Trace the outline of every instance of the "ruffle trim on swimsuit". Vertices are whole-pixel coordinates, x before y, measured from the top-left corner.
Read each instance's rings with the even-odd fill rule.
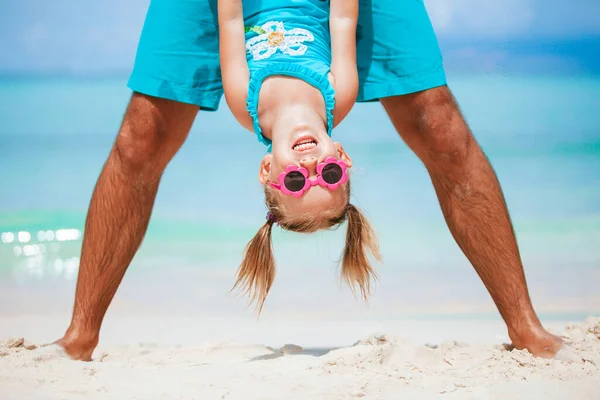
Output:
[[[267,77],[279,75],[294,77],[303,80],[319,90],[323,95],[325,102],[327,117],[327,132],[330,137],[334,123],[333,112],[335,105],[335,91],[328,79],[327,74],[323,75],[303,65],[279,62],[271,62],[266,66],[256,71],[251,72],[251,76],[248,89],[247,104],[247,109],[253,121],[254,129],[259,141],[267,146],[269,152],[271,149],[272,141],[264,136],[260,127],[258,116],[258,110],[259,94],[262,84]]]

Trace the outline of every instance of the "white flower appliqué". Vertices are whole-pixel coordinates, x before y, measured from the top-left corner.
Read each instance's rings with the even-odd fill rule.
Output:
[[[303,42],[314,42],[314,35],[308,30],[300,28],[294,28],[286,31],[282,22],[267,22],[257,29],[251,29],[256,32],[260,32],[259,36],[253,37],[246,42],[246,50],[252,54],[254,60],[261,60],[269,58],[279,50],[285,54],[293,56],[304,55],[308,48]]]

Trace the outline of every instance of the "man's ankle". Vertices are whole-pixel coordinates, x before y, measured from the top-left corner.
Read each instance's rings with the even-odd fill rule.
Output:
[[[90,361],[93,353],[99,341],[99,331],[90,329],[83,330],[76,327],[70,326],[63,337],[55,342],[57,344],[64,348],[71,358],[84,361]]]
[[[563,343],[560,337],[550,333],[540,323],[536,324],[531,324],[527,326],[522,326],[517,329],[509,329],[509,336],[515,349],[523,350],[525,349],[535,356],[539,356],[547,358],[552,358],[561,347]]]

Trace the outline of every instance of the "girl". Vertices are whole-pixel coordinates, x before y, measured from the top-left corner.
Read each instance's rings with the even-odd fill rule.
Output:
[[[225,99],[234,116],[240,124],[257,135],[259,141],[268,146],[268,153],[262,160],[259,172],[259,181],[263,185],[268,209],[267,220],[247,246],[234,287],[242,287],[257,304],[259,314],[275,277],[275,267],[271,241],[272,228],[275,223],[287,230],[308,233],[336,226],[347,220],[348,226],[342,262],[342,277],[351,287],[358,286],[364,299],[368,296],[370,279],[376,275],[366,255],[367,249],[379,260],[378,247],[373,230],[358,208],[349,203],[350,189],[348,174],[352,161],[341,145],[330,138],[332,129],[344,119],[355,103],[358,87],[356,63],[356,27],[358,12],[358,0],[244,0],[218,0],[220,60]]]

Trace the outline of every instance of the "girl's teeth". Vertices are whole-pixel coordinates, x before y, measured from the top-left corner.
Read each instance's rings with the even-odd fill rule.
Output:
[[[309,142],[298,144],[295,146],[294,145],[294,150],[300,151],[305,150],[312,148],[316,146],[316,144],[314,141],[310,141],[312,142]]]

